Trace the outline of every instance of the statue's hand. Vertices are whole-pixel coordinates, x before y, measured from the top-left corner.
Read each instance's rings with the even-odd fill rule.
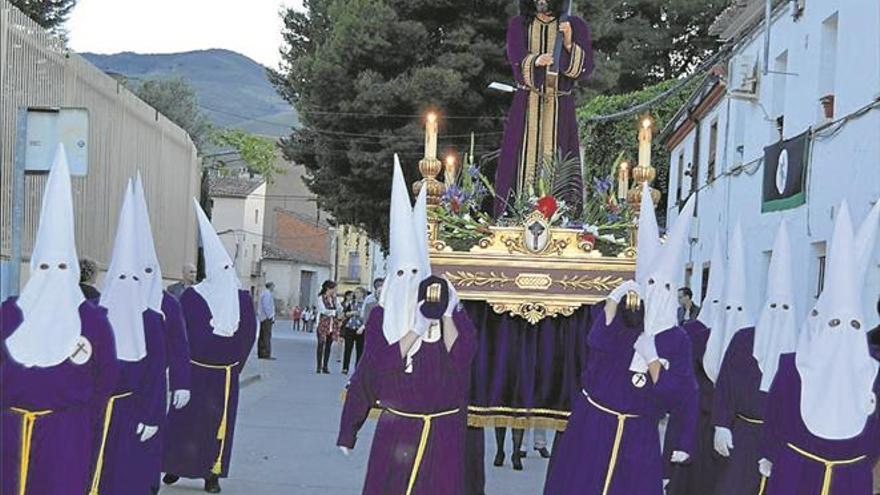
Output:
[[[539,67],[545,66],[549,66],[553,64],[553,58],[552,54],[546,53],[539,56],[538,57],[535,62],[535,65]]]
[[[566,21],[561,23],[560,22],[559,31],[563,33],[563,41],[566,48],[570,49],[573,41],[572,38],[572,30],[570,22]]]

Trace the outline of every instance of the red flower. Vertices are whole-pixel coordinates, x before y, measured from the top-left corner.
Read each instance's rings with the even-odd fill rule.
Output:
[[[453,212],[453,213],[458,214],[460,211],[460,207],[461,207],[460,203],[458,199],[453,197],[450,201],[450,206]]]
[[[559,208],[557,200],[552,196],[545,196],[540,198],[537,202],[536,206],[536,210],[541,212],[546,219],[551,219],[552,217]]]
[[[588,232],[583,232],[585,233],[580,234],[579,239],[580,241],[588,243],[591,245],[595,245],[596,238],[593,234]]]

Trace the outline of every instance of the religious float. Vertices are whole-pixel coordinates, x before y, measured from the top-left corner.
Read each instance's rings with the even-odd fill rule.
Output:
[[[480,174],[472,151],[465,153],[460,166],[452,156],[441,162],[436,153],[438,118],[434,113],[427,116],[425,156],[418,162],[422,179],[412,185],[414,194],[426,187],[429,207],[428,243],[433,271],[453,284],[478,330],[480,350],[473,366],[469,426],[476,427],[550,428],[563,431],[570,413],[570,397],[580,389],[579,373],[582,368],[592,307],[624,281],[635,277],[636,229],[642,185],[654,181],[655,171],[649,162],[653,122],[647,115],[639,120],[639,164],[631,168],[622,158],[615,166],[617,172],[616,191],[609,180],[597,188],[605,194],[602,205],[585,205],[585,211],[594,208],[611,221],[593,225],[572,217],[565,204],[552,195],[551,177],[542,176],[533,191],[510,208],[511,214],[495,219],[483,212],[486,198],[493,195],[491,181]],[[563,168],[562,159],[544,163],[544,169]],[[655,205],[661,193],[650,188]]]

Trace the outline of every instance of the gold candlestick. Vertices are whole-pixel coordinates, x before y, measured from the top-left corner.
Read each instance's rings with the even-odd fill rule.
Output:
[[[442,196],[446,190],[445,184],[436,179],[443,169],[443,165],[440,160],[436,158],[437,140],[437,116],[432,112],[427,115],[426,124],[425,151],[425,156],[419,163],[419,169],[423,178],[412,185],[414,194],[418,194],[422,187],[425,187],[427,192],[427,203],[430,208],[439,205]]]

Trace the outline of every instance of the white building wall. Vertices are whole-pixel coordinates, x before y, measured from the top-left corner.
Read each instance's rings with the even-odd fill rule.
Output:
[[[262,237],[265,208],[265,183],[256,189],[247,198],[225,197],[214,197],[211,218],[213,227],[220,234],[220,238],[233,260],[242,288],[250,291],[254,294],[258,294],[261,286],[259,262],[262,255]]]
[[[698,186],[702,188],[698,197],[697,222],[690,257],[694,273],[688,283],[700,295],[702,266],[710,259],[715,232],[729,236],[737,219],[742,223],[746,249],[748,286],[752,287],[750,305],[755,316],[764,296],[767,264],[778,225],[783,218],[788,221],[791,236],[796,295],[800,314],[804,315],[815,300],[818,274],[818,250],[830,237],[837,205],[846,197],[857,229],[873,203],[880,198],[880,109],[876,108],[848,122],[835,133],[833,127],[822,130],[813,138],[806,190],[807,203],[797,208],[777,212],[761,213],[763,149],[778,139],[775,123],[767,119],[776,117],[775,110],[785,114],[783,137],[787,139],[822,125],[822,110],[819,99],[826,91],[819,85],[823,22],[836,13],[838,25],[834,76],[835,120],[848,115],[876,100],[880,93],[880,2],[853,0],[809,0],[801,18],[794,20],[788,3],[776,14],[771,33],[771,71],[780,54],[787,53],[787,75],[773,74],[760,76],[758,101],[724,98],[702,122]],[[719,119],[717,175],[730,171],[741,163],[746,164],[739,173],[719,179],[706,187],[706,179],[710,122],[716,114]],[[678,156],[683,150],[686,164],[692,160],[694,130],[670,152],[669,218],[675,218]],[[880,288],[880,249],[875,249],[865,294],[865,315],[871,329],[877,322],[876,303]],[[756,55],[760,69],[763,50],[762,31],[756,31],[736,48],[734,55],[748,53]],[[685,177],[683,183],[684,195],[690,190],[690,179]],[[784,93],[779,89],[784,79]]]
[[[276,299],[284,303],[283,307],[285,311],[300,303],[300,291],[303,271],[313,272],[312,279],[312,290],[305,296],[306,305],[316,305],[318,292],[322,283],[330,278],[332,269],[328,266],[323,266],[276,260],[264,260],[262,264],[263,276],[266,281],[273,281],[276,285],[274,293]]]

